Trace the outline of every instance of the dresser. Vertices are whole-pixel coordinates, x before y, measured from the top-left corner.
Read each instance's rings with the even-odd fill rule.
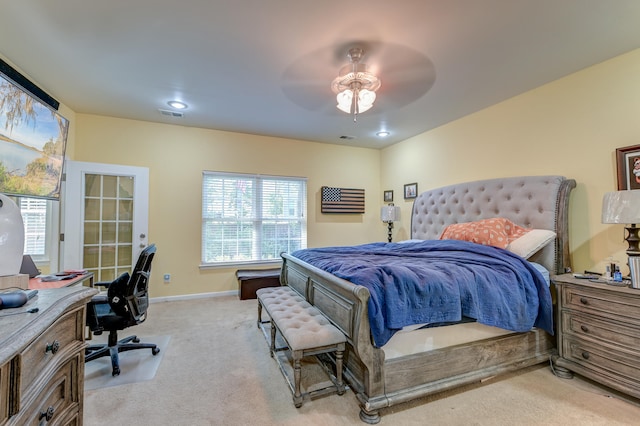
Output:
[[[85,322],[86,304],[93,295],[97,293],[96,289],[78,286],[56,289],[42,290],[23,307],[0,310],[0,425],[81,425],[83,421]]]
[[[640,290],[609,285],[605,283],[595,283],[588,280],[575,278],[570,273],[551,278],[558,291],[558,313],[557,324],[558,354],[552,358],[555,375],[560,377],[571,378],[574,372],[634,397],[640,398]]]

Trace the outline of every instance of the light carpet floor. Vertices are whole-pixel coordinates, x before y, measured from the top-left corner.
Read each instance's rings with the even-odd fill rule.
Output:
[[[121,374],[117,376],[112,376],[112,371],[111,358],[107,356],[96,359],[90,362],[85,365],[85,390],[90,390],[145,381],[153,379],[168,347],[170,336],[154,336],[138,335],[142,343],[155,343],[161,351],[156,355],[152,355],[151,349],[141,349],[123,352],[119,354],[119,362]],[[93,336],[93,339],[89,341],[89,344],[97,344],[106,343],[107,339],[107,333],[99,336]],[[126,332],[130,330],[124,330],[122,338],[129,336]]]
[[[275,361],[270,357],[265,338],[256,326],[256,300],[239,301],[236,296],[211,298],[151,304],[147,321],[135,329],[140,336],[169,335],[172,340],[153,380],[85,391],[84,408],[85,425],[227,425],[365,425],[358,418],[359,408],[355,394],[350,390],[342,396],[332,395],[306,402],[299,410],[294,407],[289,389]],[[580,377],[568,380],[555,377],[546,363],[514,373],[383,410],[381,425],[623,425],[639,424],[640,408],[637,400],[628,398]]]

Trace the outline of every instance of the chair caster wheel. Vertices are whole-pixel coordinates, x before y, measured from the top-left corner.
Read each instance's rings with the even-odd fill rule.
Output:
[[[155,347],[157,348],[152,348],[152,355],[154,355],[154,356],[158,354],[160,352],[160,348]]]
[[[112,376],[114,376],[114,377],[119,375],[120,373],[120,369],[119,367],[115,367],[112,372]]]

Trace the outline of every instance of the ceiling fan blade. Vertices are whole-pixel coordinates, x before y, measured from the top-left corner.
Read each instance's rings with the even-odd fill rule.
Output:
[[[349,63],[347,53],[351,47],[362,47],[364,51],[362,62],[368,66],[369,70],[379,77],[382,83],[376,102],[378,109],[394,107],[398,108],[413,102],[423,96],[432,86],[435,80],[435,67],[426,55],[405,46],[372,41],[374,42],[357,42],[343,43],[337,48],[323,47],[303,56],[290,65],[282,75],[282,90],[286,97],[299,106],[310,111],[338,114],[335,95],[331,89],[331,83],[341,68]]]

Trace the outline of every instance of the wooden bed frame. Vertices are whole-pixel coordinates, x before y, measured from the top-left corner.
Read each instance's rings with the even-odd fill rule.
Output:
[[[344,356],[345,378],[356,393],[361,408],[360,417],[363,421],[372,424],[379,422],[381,409],[546,361],[555,347],[555,339],[543,330],[536,329],[523,333],[512,333],[435,350],[386,360],[384,351],[372,345],[367,306],[369,292],[364,286],[357,286],[284,253],[281,282],[292,287],[323,312],[326,317],[344,333],[347,339],[347,349]],[[568,239],[568,215],[569,195],[576,181],[559,176],[527,176],[479,181],[453,185],[424,192],[417,197],[413,204],[411,236],[418,239],[437,239],[446,225],[494,217],[504,217],[527,228],[550,229],[557,233],[556,245],[550,244],[530,260],[543,264],[553,274],[566,272],[570,266]]]

